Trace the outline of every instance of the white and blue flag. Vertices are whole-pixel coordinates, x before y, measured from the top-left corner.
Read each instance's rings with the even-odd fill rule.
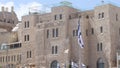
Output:
[[[84,45],[81,32],[80,23],[80,19],[78,22],[78,43],[82,49],[83,47],[84,49]]]

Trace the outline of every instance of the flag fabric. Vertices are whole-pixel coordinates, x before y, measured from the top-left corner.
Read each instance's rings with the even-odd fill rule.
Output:
[[[86,67],[86,65],[82,63],[82,65],[81,63],[82,67]]]
[[[84,45],[81,32],[80,23],[80,19],[78,22],[78,43],[82,49],[83,47],[84,49]]]
[[[57,64],[57,68],[60,68],[60,66],[58,62]]]
[[[74,68],[78,68],[78,67],[77,63],[73,62],[71,62],[71,67]]]

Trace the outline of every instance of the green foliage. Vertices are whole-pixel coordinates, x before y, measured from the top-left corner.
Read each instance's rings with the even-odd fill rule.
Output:
[[[72,68],[70,64],[69,63],[69,67],[67,68]]]

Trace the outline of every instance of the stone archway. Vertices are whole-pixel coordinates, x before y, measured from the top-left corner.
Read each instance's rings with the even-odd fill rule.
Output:
[[[60,68],[60,67],[59,63],[55,60],[51,62],[51,68]]]
[[[99,58],[97,61],[97,68],[105,68],[105,62],[104,64],[103,59]]]

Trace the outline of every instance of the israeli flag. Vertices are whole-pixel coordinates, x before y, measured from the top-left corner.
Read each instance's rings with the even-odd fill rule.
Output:
[[[71,62],[71,64],[72,68],[78,68],[78,67],[77,63],[73,62]]]
[[[60,68],[60,66],[58,62],[57,64],[57,68]]]
[[[78,22],[78,43],[82,49],[83,47],[84,49],[84,45],[81,33],[80,24],[80,19]]]

